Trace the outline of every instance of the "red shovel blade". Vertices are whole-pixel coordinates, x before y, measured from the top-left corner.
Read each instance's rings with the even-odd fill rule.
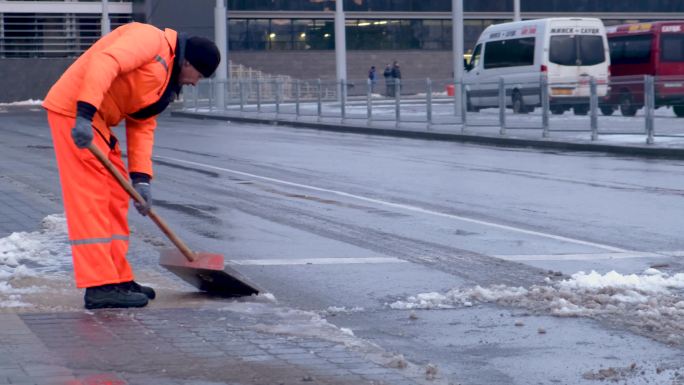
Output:
[[[196,260],[191,262],[177,249],[166,249],[161,251],[160,260],[160,265],[195,287],[210,294],[226,297],[232,297],[247,296],[260,293],[260,291],[256,286],[250,283],[241,275],[233,269],[224,265],[224,257],[219,254],[195,252]]]

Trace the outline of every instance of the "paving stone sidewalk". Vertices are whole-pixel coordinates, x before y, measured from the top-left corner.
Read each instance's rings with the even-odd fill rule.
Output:
[[[352,346],[314,336],[275,333],[258,329],[279,322],[269,317],[215,309],[141,309],[132,311],[110,310],[87,312],[20,314],[0,314],[0,384],[70,385],[109,384],[171,385],[180,384],[197,385],[220,384],[242,385],[251,384],[275,385],[314,384],[375,384],[402,385],[432,383],[442,383],[439,378],[429,381],[418,366],[395,365],[375,346],[362,343]]]
[[[19,184],[4,177],[0,176],[0,237],[4,237],[14,232],[25,231],[33,231],[39,228],[42,219],[47,215],[61,212],[62,208],[58,205],[41,198],[34,192]]]

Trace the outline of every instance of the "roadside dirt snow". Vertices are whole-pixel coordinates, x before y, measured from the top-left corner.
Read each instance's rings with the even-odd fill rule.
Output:
[[[418,294],[388,305],[394,309],[441,309],[473,306],[479,303],[495,303],[501,305],[526,308],[541,313],[548,313],[561,317],[587,317],[598,319],[618,320],[634,330],[670,344],[679,345],[684,344],[684,272],[671,275],[650,267],[641,274],[622,275],[614,271],[603,274],[593,271],[588,273],[580,272],[574,274],[568,279],[554,282],[547,278],[548,285],[536,285],[529,288],[494,285],[487,287],[455,288],[443,294],[434,292]]]

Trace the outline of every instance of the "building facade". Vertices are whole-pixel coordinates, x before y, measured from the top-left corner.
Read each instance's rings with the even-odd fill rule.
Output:
[[[344,0],[346,22],[347,64],[349,80],[365,79],[369,66],[373,65],[381,72],[385,65],[396,60],[402,64],[403,79],[452,78],[452,45],[451,0]],[[287,75],[302,79],[335,78],[334,29],[335,0],[227,0],[229,60],[270,74]],[[76,57],[99,37],[103,3],[96,1],[11,1],[0,1],[0,72],[17,74],[0,85],[0,102],[42,97],[49,86]],[[684,19],[684,0],[520,0],[522,18],[527,19],[560,16],[580,16],[599,17],[608,25],[655,20]],[[143,0],[123,1],[109,0],[107,5],[111,27],[134,20],[214,38],[214,0]],[[466,51],[471,48],[482,30],[491,24],[509,21],[513,18],[513,0],[464,0],[464,38]]]
[[[451,50],[451,0],[434,0],[430,1],[414,0],[345,0],[347,49],[352,50]],[[307,0],[280,0],[270,1],[228,0],[229,18],[229,44],[233,51],[252,50],[334,50],[334,26],[332,15],[335,9],[335,1]],[[592,16],[601,18],[608,25],[639,21],[678,18],[684,17],[684,2],[676,0],[633,1],[605,0],[600,2],[592,0],[563,1],[559,0],[521,0],[522,17],[528,19],[557,16]],[[510,21],[513,15],[513,0],[464,0],[464,38],[466,47],[472,46],[483,29],[491,24]]]

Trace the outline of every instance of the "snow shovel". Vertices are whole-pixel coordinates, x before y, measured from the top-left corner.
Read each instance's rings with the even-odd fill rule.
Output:
[[[219,254],[192,252],[175,234],[154,210],[150,209],[148,215],[152,220],[175,246],[178,250],[172,249],[163,250],[160,257],[160,265],[200,290],[208,293],[226,297],[246,296],[259,293],[259,289],[254,285],[249,283],[239,273],[228,267],[224,266],[224,257]],[[144,198],[136,191],[128,180],[124,178],[107,157],[91,142],[87,149],[96,157],[133,199],[141,204],[145,204]]]

